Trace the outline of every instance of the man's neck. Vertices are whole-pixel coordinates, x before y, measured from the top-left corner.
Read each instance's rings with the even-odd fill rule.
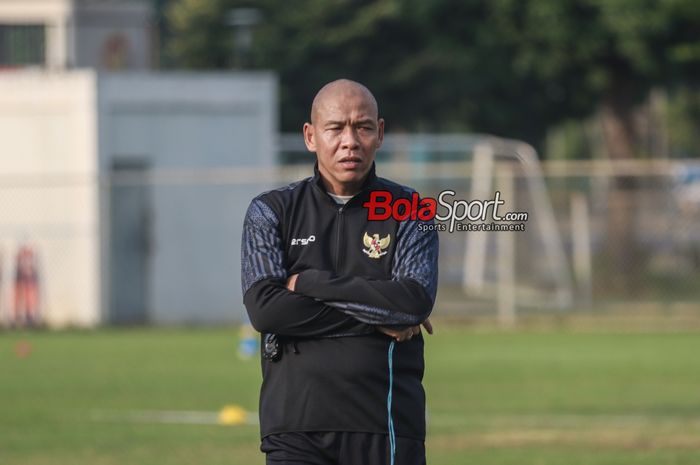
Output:
[[[326,175],[321,167],[317,163],[315,168],[319,185],[327,192],[335,195],[346,196],[354,196],[361,192],[370,178],[374,176],[374,163],[372,166],[365,174],[362,179],[356,182],[346,183],[331,183],[332,178]]]
[[[354,195],[337,195],[330,192],[327,192],[333,199],[337,204],[343,205],[347,203],[353,196]]]
[[[326,191],[330,194],[338,196],[348,196],[352,197],[361,191],[362,186],[367,178],[366,176],[362,181],[358,183],[354,183],[347,185],[334,186],[324,178],[321,173],[321,181]]]

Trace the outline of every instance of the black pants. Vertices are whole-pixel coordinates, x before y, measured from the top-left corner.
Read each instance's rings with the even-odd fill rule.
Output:
[[[266,465],[390,465],[390,447],[389,436],[385,434],[379,434],[344,432],[297,432],[276,434],[263,438],[260,450],[266,453]],[[424,442],[419,440],[397,437],[396,442],[394,465],[426,465]]]

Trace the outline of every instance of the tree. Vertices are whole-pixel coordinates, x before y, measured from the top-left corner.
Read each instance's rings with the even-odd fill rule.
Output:
[[[308,117],[309,103],[321,84],[342,76],[365,82],[376,94],[389,130],[426,131],[476,131],[523,139],[540,148],[548,128],[562,121],[599,113],[608,155],[612,159],[632,159],[637,153],[633,118],[635,105],[644,99],[654,85],[671,88],[683,82],[697,82],[700,70],[700,2],[689,0],[363,0],[348,1],[301,0],[282,6],[272,0],[253,2],[265,19],[256,31],[253,66],[277,70],[281,78],[282,130],[297,131]],[[231,47],[231,36],[222,25],[223,13],[234,6],[251,6],[238,0],[173,0],[169,15],[174,33],[170,48],[183,66],[220,68],[228,65],[225,50]],[[610,198],[610,252],[624,271],[622,281],[637,267],[637,256],[632,241],[627,240],[633,219],[633,179],[618,177]]]
[[[700,9],[697,2],[682,0],[661,1],[655,0],[589,0],[548,2],[544,0],[529,0],[524,14],[509,16],[521,18],[520,44],[516,49],[514,60],[521,73],[520,79],[532,76],[541,84],[553,82],[563,86],[563,99],[547,98],[549,104],[558,105],[567,113],[599,111],[607,153],[611,159],[633,159],[638,153],[634,121],[634,106],[645,98],[654,85],[671,87],[680,81],[697,79],[693,70],[700,62],[700,38],[697,33],[700,22]],[[609,280],[614,287],[631,290],[636,288],[635,281],[644,254],[630,238],[634,233],[633,225],[636,207],[635,178],[618,176],[608,197],[608,256],[612,259],[616,271]],[[558,115],[549,121],[555,123]]]
[[[268,0],[171,0],[167,15],[173,35],[166,48],[181,67],[221,69],[230,66],[233,43],[232,31],[224,25],[224,14],[232,8],[255,5],[265,18],[256,30],[252,67],[273,69],[280,73],[283,103],[283,130],[296,130],[306,117],[308,103],[318,87],[334,77],[349,76],[367,83],[376,93],[389,122],[407,130],[475,130],[522,138],[538,146],[551,124],[602,110],[611,158],[628,158],[634,156],[631,110],[634,104],[644,97],[652,85],[669,84],[697,70],[700,59],[700,4],[692,0],[404,0],[361,0],[351,1],[299,0],[291,6]]]
[[[169,30],[168,39],[164,45],[165,49],[166,61],[176,68],[197,69],[221,69],[227,67],[232,53],[228,42],[228,31],[224,20],[226,9],[226,3],[221,0],[178,0],[165,4],[167,25]]]

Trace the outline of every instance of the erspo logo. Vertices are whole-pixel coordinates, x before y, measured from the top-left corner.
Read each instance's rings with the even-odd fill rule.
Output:
[[[307,238],[294,238],[290,241],[292,246],[297,245],[305,246],[310,244],[311,243],[315,242],[316,238],[315,235],[311,235]]]
[[[385,220],[391,218],[397,221],[414,220],[430,221],[429,220],[449,221],[449,231],[454,232],[456,222],[465,220],[482,222],[489,220],[498,221],[527,220],[527,213],[509,213],[502,216],[498,216],[498,208],[505,204],[499,191],[495,192],[494,198],[489,200],[474,200],[468,201],[454,198],[456,191],[446,190],[440,193],[437,199],[428,197],[421,199],[415,191],[410,198],[402,198],[394,199],[390,191],[371,191],[369,200],[362,205],[368,209],[368,220]],[[444,210],[444,214],[438,213],[438,208]]]

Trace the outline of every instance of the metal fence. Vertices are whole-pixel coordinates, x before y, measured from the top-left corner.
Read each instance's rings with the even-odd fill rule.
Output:
[[[384,172],[418,188],[423,196],[437,197],[447,189],[456,193],[445,199],[490,200],[498,190],[505,202],[500,212],[524,212],[529,215],[522,231],[441,231],[440,312],[463,316],[499,313],[502,321],[511,322],[516,313],[618,309],[632,313],[644,308],[664,309],[677,308],[700,310],[700,184],[685,173],[700,169],[696,161],[566,162],[545,162],[534,173],[523,168],[522,164],[512,160],[494,162],[491,182],[486,194],[477,195],[479,179],[473,162],[425,165],[424,174],[403,176],[399,167],[384,166]],[[470,223],[490,223],[488,219]]]
[[[641,308],[667,309],[679,307],[700,312],[700,164],[690,160],[659,160],[563,162],[539,162],[528,145],[495,139],[454,137],[449,141],[390,139],[378,157],[378,175],[415,187],[423,197],[439,198],[446,191],[437,212],[445,217],[449,208],[457,209],[457,217],[479,207],[472,201],[494,201],[497,190],[503,203],[496,213],[480,220],[459,219],[450,233],[450,218],[439,222],[447,229],[441,232],[440,287],[436,313],[458,317],[495,314],[508,324],[521,314],[603,310],[616,307],[633,313]],[[240,234],[243,211],[254,193],[311,175],[312,155],[299,152],[299,159],[306,156],[306,163],[287,165],[268,172],[247,169],[194,171],[122,172],[96,177],[36,177],[3,175],[0,180],[0,311],[4,323],[12,322],[26,302],[19,279],[23,246],[32,245],[39,279],[39,310],[50,322],[95,324],[117,321],[108,289],[132,280],[121,292],[135,294],[121,301],[144,308],[124,310],[138,316],[133,322],[208,323],[239,320],[245,315],[238,294],[238,246],[221,247]],[[140,237],[122,236],[118,245],[113,222],[116,214],[131,220]],[[472,224],[515,226],[509,231],[466,231]],[[115,266],[144,267],[139,277],[129,270],[119,279]],[[527,213],[527,219],[505,220],[504,212]],[[116,207],[141,209],[133,212],[114,212]],[[187,298],[175,297],[185,287]],[[177,241],[169,234],[177,228]],[[154,267],[156,257],[162,268]]]
[[[522,231],[440,231],[441,246],[439,311],[443,314],[462,316],[498,314],[502,322],[512,322],[519,313],[621,310],[630,314],[650,309],[659,312],[675,309],[700,313],[700,179],[700,161],[665,159],[562,161],[539,161],[532,148],[519,142],[488,137],[455,135],[443,136],[400,135],[387,138],[378,157],[379,173],[414,187],[424,196],[437,198],[445,190],[455,191],[445,200],[489,200],[499,191],[504,202],[500,212],[525,212],[529,215]],[[291,135],[282,139],[281,149],[289,161],[305,159],[300,137]],[[482,220],[470,223],[490,223]]]

